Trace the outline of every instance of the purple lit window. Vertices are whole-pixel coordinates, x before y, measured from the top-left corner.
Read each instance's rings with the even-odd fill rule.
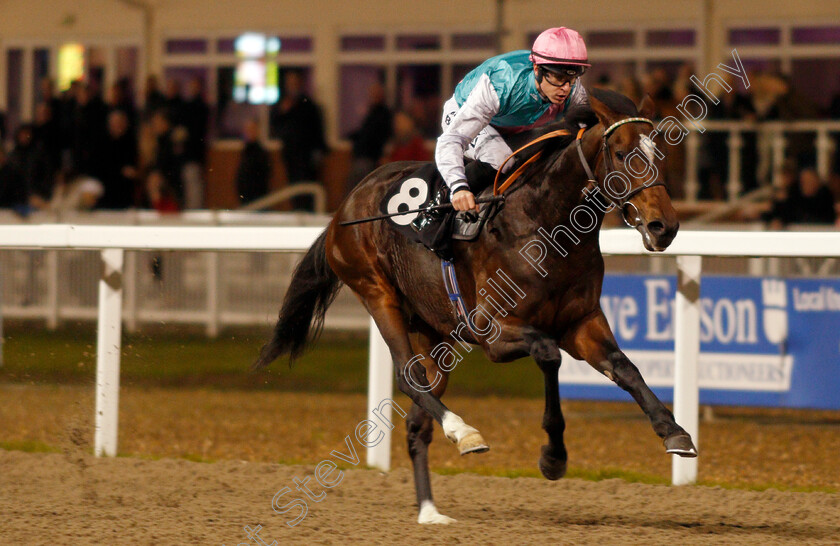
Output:
[[[381,51],[385,49],[385,37],[380,35],[356,35],[354,36],[345,36],[341,38],[341,51]]]
[[[235,52],[235,38],[223,38],[218,40],[217,41],[217,49],[219,53],[231,54]]]
[[[625,47],[634,47],[634,31],[595,31],[588,33],[586,40],[587,47],[614,47],[618,48]]]
[[[397,37],[397,50],[436,50],[440,49],[440,37],[437,35],[403,35]]]
[[[207,52],[207,41],[203,39],[174,39],[172,40],[167,40],[165,45],[166,53],[171,54],[201,54]]]
[[[491,33],[478,33],[474,34],[455,34],[452,38],[452,45],[453,49],[462,50],[491,49],[495,48],[495,35]]]
[[[651,46],[655,46],[686,47],[695,45],[695,31],[690,29],[677,29],[675,30],[659,30],[647,31],[645,41],[646,45]]]
[[[780,39],[780,29],[776,28],[738,28],[729,30],[729,45],[774,45],[779,43]]]
[[[369,109],[368,99],[372,85],[384,83],[385,75],[385,69],[376,65],[345,65],[340,67],[340,113],[339,126],[341,137],[346,137],[354,131],[359,129]]]
[[[836,26],[832,27],[810,27],[794,28],[792,32],[792,42],[795,44],[830,44],[835,45],[840,44],[840,27]]]
[[[313,47],[312,38],[308,37],[290,37],[286,38],[280,37],[281,46],[280,47],[280,53],[307,53],[312,51]]]

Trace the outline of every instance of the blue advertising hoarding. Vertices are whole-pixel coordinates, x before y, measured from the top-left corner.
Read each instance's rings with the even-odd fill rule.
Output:
[[[701,404],[715,404],[840,409],[840,279],[793,280],[706,276],[702,278],[700,328],[701,350],[698,365]],[[605,277],[601,304],[621,348],[639,369],[646,381],[663,401],[672,401],[674,369],[674,301],[676,282],[674,277],[624,275]],[[630,400],[628,395],[589,366],[565,354],[560,373],[561,395],[567,398]]]

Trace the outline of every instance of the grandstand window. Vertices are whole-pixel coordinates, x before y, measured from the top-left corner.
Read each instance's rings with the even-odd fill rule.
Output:
[[[368,91],[375,82],[384,83],[388,104],[395,108],[405,110],[415,118],[419,129],[427,138],[435,138],[440,131],[440,113],[443,102],[452,95],[454,88],[463,76],[495,52],[495,34],[488,29],[461,29],[444,32],[407,32],[396,30],[386,34],[350,32],[340,37],[340,77],[338,125],[335,135],[344,138],[358,128],[368,109]]]
[[[24,50],[15,48],[7,50],[6,62],[7,72],[6,84],[7,86],[6,92],[7,110],[6,127],[7,135],[13,134],[22,121],[21,116],[23,101],[23,76]]]
[[[458,50],[491,49],[495,47],[496,41],[496,36],[492,33],[472,33],[468,34],[455,34],[452,38],[452,48]]]
[[[204,83],[205,96],[213,112],[212,135],[218,139],[240,138],[243,120],[254,118],[259,120],[264,135],[270,136],[269,122],[271,105],[259,105],[240,103],[233,100],[237,64],[241,59],[236,50],[236,40],[248,30],[243,30],[239,35],[206,33],[200,37],[176,35],[164,39],[163,72],[165,79],[175,79],[184,84],[191,79],[197,78]],[[284,69],[295,69],[302,73],[309,89],[311,89],[311,68],[313,61],[314,40],[311,36],[294,33],[269,32],[263,34],[269,39],[279,39],[280,51],[270,59],[281,67],[279,74],[281,89]],[[197,46],[198,41],[202,43],[201,47]]]
[[[793,44],[829,44],[836,45],[840,44],[840,26],[826,26],[824,27],[801,27],[793,28],[791,37]]]
[[[779,44],[781,34],[779,28],[734,28],[729,31],[729,43],[734,46],[743,45],[772,45]]]
[[[693,29],[680,29],[678,30],[651,30],[646,32],[645,37],[645,42],[647,46],[678,47],[689,47],[695,45],[696,34]]]
[[[594,48],[603,47],[634,48],[635,36],[633,31],[591,31],[586,34],[586,42],[588,46]]]
[[[427,138],[435,138],[440,132],[440,121],[442,104],[441,89],[441,78],[442,72],[440,64],[423,64],[421,65],[399,65],[397,71],[397,87],[398,91],[395,104],[397,109],[409,112],[416,121],[418,129]]]
[[[385,37],[381,35],[355,35],[353,36],[345,36],[341,38],[341,51],[381,51],[385,49]]]
[[[397,50],[412,50],[416,51],[439,50],[441,46],[439,35],[401,35],[397,37]]]
[[[779,73],[791,76],[796,92],[810,100],[813,104],[822,109],[827,109],[833,96],[840,93],[840,55],[836,49],[840,41],[840,26],[805,23],[798,21],[779,21],[774,27],[766,24],[751,28],[747,22],[738,22],[728,29],[729,45],[737,48],[742,61],[747,69],[754,72]]]
[[[221,38],[216,41],[217,52],[223,54],[235,54],[235,45],[236,37],[230,37],[228,38]]]
[[[202,39],[171,39],[166,41],[165,48],[167,54],[202,54],[207,53],[207,41]]]
[[[340,68],[340,92],[339,102],[341,137],[346,139],[352,131],[360,126],[367,112],[369,88],[378,83],[383,85],[385,81],[385,67],[378,65],[345,65]]]
[[[454,64],[451,69],[451,79],[454,88],[466,75],[476,67],[474,64]]]
[[[637,87],[645,74],[654,69],[664,69],[672,78],[680,67],[687,64],[697,66],[702,58],[701,41],[701,27],[684,22],[673,22],[667,25],[639,24],[634,28],[627,25],[608,25],[577,29],[585,37],[591,66],[582,80],[587,85],[601,85],[626,90]],[[530,47],[539,32],[533,32],[527,35],[528,42],[526,47]],[[635,78],[635,83],[628,81]]]

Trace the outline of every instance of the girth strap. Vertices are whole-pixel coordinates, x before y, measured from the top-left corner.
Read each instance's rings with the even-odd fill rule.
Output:
[[[444,285],[457,317],[459,321],[465,323],[470,331],[477,336],[475,327],[469,317],[469,313],[460,291],[454,267],[450,261],[442,260],[441,267]]]

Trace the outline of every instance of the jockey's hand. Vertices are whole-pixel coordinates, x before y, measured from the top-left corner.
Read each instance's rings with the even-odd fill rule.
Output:
[[[479,211],[479,207],[475,202],[475,197],[471,191],[463,189],[455,192],[451,200],[453,207],[456,211],[464,211],[473,210],[477,212]]]

